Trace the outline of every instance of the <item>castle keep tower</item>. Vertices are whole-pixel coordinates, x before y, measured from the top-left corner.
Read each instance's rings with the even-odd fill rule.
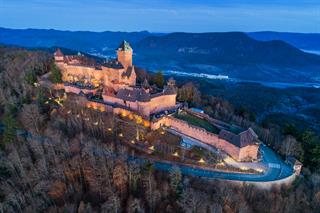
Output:
[[[119,47],[117,51],[118,61],[122,64],[124,68],[127,68],[132,66],[132,56],[133,52],[131,47],[129,43],[127,41],[123,41]]]

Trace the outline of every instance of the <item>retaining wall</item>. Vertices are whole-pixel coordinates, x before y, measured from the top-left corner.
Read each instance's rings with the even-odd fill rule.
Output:
[[[240,181],[228,180],[224,180],[222,181],[227,181],[233,183],[237,185],[251,185],[256,187],[260,189],[269,190],[275,187],[278,188],[279,188],[284,185],[286,186],[290,186],[294,181],[296,179],[297,175],[295,173],[286,178],[278,180],[270,181],[249,181]]]

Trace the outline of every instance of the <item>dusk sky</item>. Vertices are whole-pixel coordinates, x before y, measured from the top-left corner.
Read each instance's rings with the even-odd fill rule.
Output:
[[[259,31],[264,30],[298,32],[316,32],[320,33],[320,0],[173,0],[79,0],[75,1],[69,0],[0,0],[0,27],[15,28],[37,28],[69,30],[112,31],[136,31],[147,30],[153,32],[171,32],[175,31],[194,32],[241,31]]]

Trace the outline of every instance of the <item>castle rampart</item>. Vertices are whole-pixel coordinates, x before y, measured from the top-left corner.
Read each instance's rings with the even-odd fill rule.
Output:
[[[166,116],[152,123],[151,128],[153,129],[157,129],[163,126],[169,127],[188,136],[196,139],[202,142],[215,147],[225,152],[229,155],[236,160],[242,161],[248,159],[256,159],[258,151],[258,145],[250,145],[243,147],[238,147],[235,145],[224,139],[222,139],[217,135],[207,131],[205,129],[191,125],[185,121],[174,118],[170,116]]]

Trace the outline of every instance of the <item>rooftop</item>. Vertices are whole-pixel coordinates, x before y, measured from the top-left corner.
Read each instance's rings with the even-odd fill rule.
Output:
[[[122,69],[124,68],[121,63],[120,64],[117,60],[113,59],[109,59],[109,60],[104,61],[101,65],[108,68],[118,69]]]
[[[224,129],[220,131],[219,136],[219,138],[226,140],[236,146],[241,148],[249,145],[253,145],[258,142],[258,137],[254,131],[250,128],[248,130],[244,131],[239,134],[235,134],[229,131],[225,130]]]
[[[146,102],[150,101],[150,94],[148,93],[143,89],[134,88],[132,89],[120,89],[117,94],[116,97],[120,99],[122,99],[126,101],[135,102],[135,101]]]
[[[120,45],[118,48],[118,50],[127,51],[132,51],[132,49],[130,45],[127,41],[124,40]]]
[[[64,55],[60,49],[59,47],[54,54],[54,56],[63,57]]]

